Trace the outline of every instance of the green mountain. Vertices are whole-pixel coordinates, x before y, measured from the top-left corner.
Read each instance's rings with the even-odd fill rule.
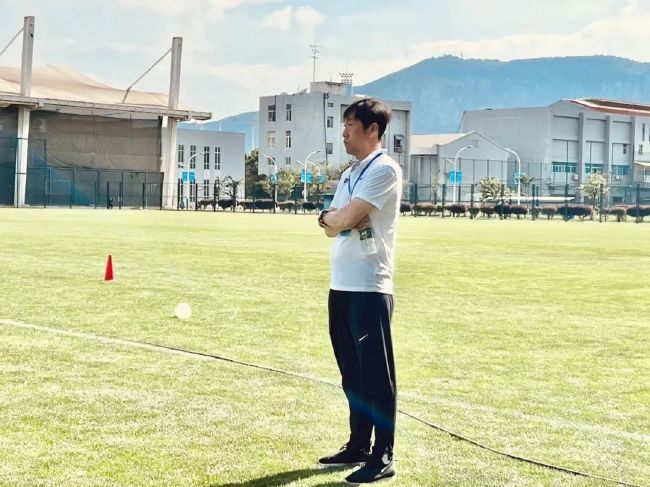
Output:
[[[544,106],[561,99],[592,97],[624,100],[650,104],[650,64],[612,56],[595,56],[525,59],[505,62],[494,60],[464,59],[452,56],[444,56],[425,60],[362,86],[355,87],[355,93],[387,99],[412,101],[412,133],[452,133],[458,131],[463,111],[476,109]],[[251,119],[257,120],[257,112],[247,112],[203,125],[207,128],[245,133],[247,150],[252,148]]]

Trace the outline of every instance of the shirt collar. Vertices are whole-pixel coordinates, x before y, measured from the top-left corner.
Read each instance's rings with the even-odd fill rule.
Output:
[[[351,167],[351,171],[354,171],[356,169],[364,166],[378,154],[381,153],[385,153],[385,149],[381,148],[374,151],[370,153],[367,157],[360,161],[354,161],[354,162]]]

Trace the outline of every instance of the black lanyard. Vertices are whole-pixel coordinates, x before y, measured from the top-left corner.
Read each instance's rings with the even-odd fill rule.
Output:
[[[351,183],[350,185],[352,175],[350,171],[350,175],[348,179],[348,184],[349,196],[352,200],[352,196],[355,189],[359,181],[365,172],[372,163],[384,153],[380,152],[374,156],[367,164],[362,170],[355,182],[351,187]]]

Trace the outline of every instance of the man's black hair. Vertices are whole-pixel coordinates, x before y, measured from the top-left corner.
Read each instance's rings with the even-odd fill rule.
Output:
[[[353,103],[347,107],[343,115],[344,119],[352,117],[360,121],[366,130],[372,123],[377,123],[378,127],[378,136],[380,140],[384,134],[387,126],[391,119],[391,109],[387,105],[380,101],[372,98],[364,98]]]

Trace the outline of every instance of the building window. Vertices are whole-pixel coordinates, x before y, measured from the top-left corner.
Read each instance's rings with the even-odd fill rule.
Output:
[[[627,154],[628,152],[628,144],[623,144],[622,147],[622,152],[623,154]]]
[[[287,148],[291,148],[291,131],[286,131],[285,134],[285,147]]]
[[[291,157],[285,157],[285,166],[291,166]]]
[[[195,169],[196,167],[196,162],[195,158],[196,152],[196,145],[190,145],[190,160],[189,158],[190,165],[190,169]]]
[[[211,147],[208,146],[204,147],[204,149],[203,158],[204,156],[204,167],[205,171],[210,169],[210,148]]]
[[[577,163],[557,162],[553,162],[552,167],[552,173],[568,173],[577,174]]]
[[[328,142],[327,144],[326,142],[326,154],[330,155],[333,154],[333,143]]]
[[[333,108],[334,107],[334,103],[332,102],[328,102],[327,105],[329,108]]]
[[[644,122],[642,125],[642,136],[641,140],[645,140],[646,129],[646,125]]]
[[[402,135],[394,135],[394,139],[393,150],[396,153],[402,153],[404,149],[404,136]]]
[[[274,148],[275,146],[275,131],[268,131],[267,134],[267,146],[270,148]]]
[[[594,174],[592,173],[598,174],[602,174],[603,170],[603,168],[602,164],[591,164],[587,163],[585,166],[585,173],[588,174]]]
[[[203,195],[205,199],[209,198],[210,192],[210,183],[209,179],[204,179],[203,190]]]
[[[292,105],[290,104],[286,104],[286,121],[292,121]]]
[[[479,140],[477,139],[473,139],[470,141],[470,145],[475,148],[478,148],[479,146]]]
[[[268,108],[268,121],[273,122],[277,121],[276,120],[276,105],[269,105]]]
[[[178,166],[179,168],[183,167],[184,159],[184,149],[185,151],[184,145],[180,144],[178,146]]]
[[[643,154],[644,147],[643,144],[639,144],[638,154],[640,155],[644,155]]]
[[[615,176],[627,176],[629,173],[629,166],[625,165],[612,165],[612,175]]]
[[[179,199],[183,198],[184,194],[184,187],[183,180],[184,179],[180,178],[178,180],[178,197]]]
[[[334,126],[334,117],[332,116],[327,116],[327,120],[326,124],[327,128],[333,128]]]
[[[214,150],[214,158],[215,170],[220,171],[221,169],[221,148],[219,147],[215,147]]]

